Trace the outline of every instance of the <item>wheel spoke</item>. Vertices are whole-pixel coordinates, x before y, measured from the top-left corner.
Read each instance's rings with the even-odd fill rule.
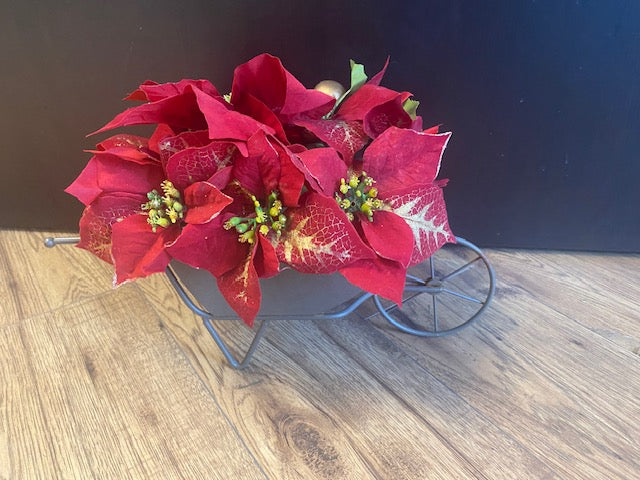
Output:
[[[431,277],[429,278],[434,279],[435,277],[435,262],[433,256],[434,255],[432,255],[429,260],[430,260],[430,273]]]
[[[408,274],[407,273],[406,278],[420,285],[425,285],[425,284],[424,280],[420,278],[410,274]]]
[[[441,281],[444,282],[454,277],[463,273],[473,266],[478,260],[481,260],[481,257],[476,257],[476,258],[464,265],[454,271],[443,277],[442,277]]]
[[[437,313],[437,299],[436,295],[432,295],[433,314],[433,318],[434,332],[437,332],[439,329]]]
[[[407,304],[407,303],[420,295],[424,292],[419,292],[411,295],[405,299],[403,299],[403,304]],[[398,308],[398,305],[394,303],[389,306],[390,307],[384,308],[385,312],[389,313]],[[376,312],[369,315],[364,319],[367,320],[377,315],[380,312]]]
[[[461,293],[446,289],[441,290],[446,293],[450,294],[463,299],[479,304],[484,304],[484,302],[475,298],[465,295]]]

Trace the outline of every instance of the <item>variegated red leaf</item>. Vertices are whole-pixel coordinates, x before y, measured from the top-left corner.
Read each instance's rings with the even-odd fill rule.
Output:
[[[212,141],[208,145],[200,147],[193,147],[182,150],[171,156],[166,164],[167,177],[178,189],[182,190],[193,183],[207,180],[219,170],[233,164],[235,159],[241,155],[235,143],[222,141]]]
[[[455,238],[449,226],[442,188],[436,184],[429,184],[425,185],[416,185],[409,188],[391,193],[384,201],[391,206],[394,213],[404,219],[412,231],[414,240],[414,247],[409,265],[415,265],[427,259],[445,243],[455,243]]]
[[[144,137],[127,134],[117,134],[106,139],[97,144],[97,148],[100,150],[107,150],[114,147],[125,147],[134,148],[140,150],[144,149],[148,147],[148,139]]]
[[[204,147],[212,141],[208,138],[208,130],[201,130],[199,131],[189,131],[183,132],[177,135],[172,134],[161,138],[157,138],[157,144],[163,164],[166,164],[171,156],[185,149],[192,147]],[[162,136],[162,132],[158,132],[158,136]]]
[[[356,152],[366,145],[369,140],[369,138],[365,132],[361,121],[327,120],[319,119],[321,120],[302,120],[295,122],[299,125],[303,126],[313,133],[321,140],[341,154],[345,162],[350,165]]]
[[[89,206],[85,209],[79,223],[80,241],[76,246],[90,252],[106,262],[113,263],[111,253],[111,237],[113,224],[139,211],[141,203],[147,199],[141,195],[119,194],[101,195]]]
[[[238,315],[249,327],[253,326],[254,320],[260,308],[261,294],[258,276],[253,262],[255,251],[255,247],[250,254],[246,256],[245,260],[223,275],[217,278],[217,284],[220,291],[229,304]]]
[[[288,221],[286,231],[278,241],[276,248],[280,260],[290,265],[296,270],[306,273],[331,273],[357,260],[364,258],[370,258],[375,255],[363,242],[353,226],[333,198],[314,193],[309,193],[301,198],[301,207],[287,209]]]

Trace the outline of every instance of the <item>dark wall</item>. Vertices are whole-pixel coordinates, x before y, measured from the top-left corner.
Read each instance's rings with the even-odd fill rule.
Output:
[[[75,229],[81,210],[79,203],[62,192],[89,159],[82,151],[93,144],[83,136],[106,122],[127,105],[118,100],[143,80],[170,81],[187,78],[208,78],[222,90],[229,90],[234,66],[265,50],[281,57],[286,67],[310,87],[323,77],[347,81],[349,57],[364,63],[373,74],[390,54],[392,59],[384,85],[414,93],[427,124],[441,123],[455,134],[446,154],[443,175],[452,178],[446,193],[453,230],[481,245],[631,251],[640,251],[640,161],[640,1],[413,1],[409,2],[363,1],[286,2],[282,1],[79,1],[56,2],[27,0],[20,2],[0,2],[0,162],[4,205],[0,227]]]

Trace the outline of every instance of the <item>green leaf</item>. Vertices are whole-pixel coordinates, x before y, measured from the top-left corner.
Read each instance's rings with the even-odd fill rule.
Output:
[[[405,111],[409,114],[411,119],[414,120],[416,119],[416,113],[420,102],[409,98],[403,103],[403,107]]]
[[[352,94],[365,84],[368,78],[364,69],[364,65],[356,63],[352,58],[350,61],[351,79],[351,83],[350,87],[336,102],[330,112],[323,117],[325,119],[331,119],[335,113],[344,100],[345,100]]]
[[[354,60],[350,60],[351,78],[351,85],[349,90],[351,94],[361,87],[366,82],[368,78],[366,74],[365,75],[364,65],[356,63]]]

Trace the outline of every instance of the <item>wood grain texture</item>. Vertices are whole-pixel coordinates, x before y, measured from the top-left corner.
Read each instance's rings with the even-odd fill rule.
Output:
[[[268,341],[261,345],[261,354],[247,371],[237,372],[227,366],[197,318],[180,304],[176,310],[159,312],[180,343],[196,365],[257,458],[270,477],[279,478],[475,478],[477,473],[452,446],[447,444],[433,429],[404,406],[394,394],[381,387],[373,378],[336,348],[327,336],[319,332],[313,333],[313,325],[305,322],[278,322],[273,327]],[[167,305],[175,294],[167,292],[165,279],[157,276],[139,284],[152,299],[154,305]],[[252,333],[240,325],[228,321],[220,326],[232,346],[238,350],[245,349]],[[287,341],[285,346],[275,340]]]
[[[164,328],[145,298],[135,286],[126,286],[79,302],[75,296],[59,296],[72,303],[43,314],[19,319],[0,328],[0,479],[46,478],[266,478],[212,396]],[[35,274],[34,285],[43,282],[47,275],[39,276],[35,262],[24,269]],[[79,267],[67,276],[64,269],[58,271],[59,282],[73,281]],[[93,262],[93,258],[78,251],[75,266],[84,261]],[[29,301],[29,290],[22,289],[23,301]]]
[[[500,278],[495,302],[474,326],[448,338],[426,339],[403,334],[391,328],[367,305],[349,318],[330,322],[273,322],[250,367],[241,373],[229,367],[199,320],[179,300],[162,274],[112,291],[110,266],[71,246],[47,250],[39,246],[44,233],[0,232],[0,312],[0,478],[181,478],[386,479],[635,478],[640,470],[640,448],[635,437],[640,428],[639,329],[640,256],[628,256],[495,250],[489,253]],[[452,322],[473,311],[473,305],[454,297],[438,303],[443,322]],[[246,349],[253,333],[239,323],[227,322],[219,326],[233,348]],[[420,321],[430,316],[431,297],[418,297],[393,315]],[[481,296],[481,274],[475,267],[455,280],[455,288]],[[452,270],[457,258],[445,251],[439,266]]]
[[[454,336],[428,342],[396,332],[376,319],[375,323],[419,364],[538,456],[564,478],[634,478],[640,470],[640,448],[634,438],[640,427],[640,381],[634,373],[639,367],[640,358],[623,346],[604,338],[596,331],[599,324],[603,329],[618,311],[593,300],[594,289],[583,290],[584,280],[591,268],[584,264],[582,272],[571,260],[581,255],[569,254],[495,252],[493,256],[500,276],[505,278],[498,289],[496,302],[477,327]],[[618,293],[613,289],[605,293],[624,313],[629,298],[640,298],[640,284],[628,284],[633,292]],[[410,318],[427,314],[430,306],[424,302],[417,302],[404,311]],[[532,265],[545,269],[546,275],[531,271]],[[638,256],[626,256],[629,263],[638,262]],[[529,258],[516,267],[517,258]],[[582,314],[575,319],[572,306]],[[629,324],[632,335],[638,325]]]
[[[27,318],[33,315],[46,312],[94,296],[99,293],[111,290],[111,282],[104,280],[112,275],[112,267],[104,262],[95,262],[88,253],[69,246],[49,249],[44,246],[43,242],[45,238],[53,235],[48,232],[4,231],[0,243],[0,294],[9,301],[0,303],[0,313],[3,313],[0,324],[8,322],[10,318]],[[67,236],[58,232],[57,236]]]

